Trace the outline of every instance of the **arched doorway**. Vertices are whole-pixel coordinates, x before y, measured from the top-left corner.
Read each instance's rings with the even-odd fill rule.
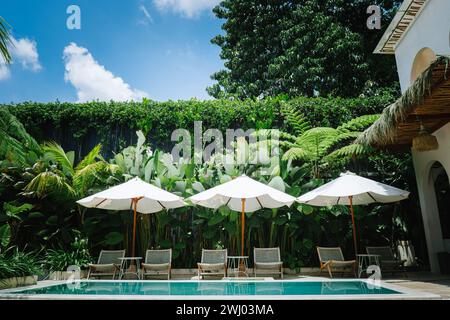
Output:
[[[434,182],[434,187],[435,191],[436,201],[439,213],[439,218],[441,227],[442,235],[444,239],[450,239],[450,188],[449,177],[447,173],[441,163],[435,162],[431,169],[431,175]]]
[[[437,57],[433,50],[427,47],[420,50],[415,57],[411,71],[410,80],[411,84],[424,72]]]

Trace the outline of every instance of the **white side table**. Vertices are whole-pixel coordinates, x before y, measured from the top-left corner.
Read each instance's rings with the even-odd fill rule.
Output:
[[[376,265],[380,268],[380,259],[379,261],[380,256],[379,255],[369,254],[357,254],[358,272],[358,278],[361,278],[362,273],[367,271],[367,268],[371,265]]]
[[[244,275],[242,276],[248,277],[248,262],[249,256],[228,256],[228,272],[234,273],[235,277],[239,277],[239,275]]]
[[[120,266],[119,279],[120,280],[122,279],[124,275],[128,274],[132,274],[136,276],[139,281],[141,278],[141,266],[140,262],[142,259],[142,257],[124,257],[119,259],[121,262]],[[133,267],[135,268],[133,271]]]

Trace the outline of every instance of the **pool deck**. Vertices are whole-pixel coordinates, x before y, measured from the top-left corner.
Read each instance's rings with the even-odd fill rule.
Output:
[[[404,296],[392,296],[387,298],[392,299],[415,299],[450,300],[450,275],[438,275],[425,272],[408,273],[406,278],[402,275],[386,277],[381,281],[381,286],[408,294]],[[322,275],[312,274],[289,274],[284,277],[284,281],[314,281],[329,280],[329,278]],[[330,299],[384,299],[387,297],[365,296],[353,296],[349,297],[341,296],[332,297],[331,295],[326,297]],[[39,281],[37,285],[32,287],[52,285],[65,282],[63,281],[44,280],[46,281]],[[192,274],[187,275],[179,274],[174,274],[171,280],[192,280]],[[129,299],[142,298],[144,297],[120,296],[113,297],[109,296],[102,297],[98,296],[95,299],[106,299],[110,298],[117,299]],[[306,296],[302,297],[290,297],[296,299],[322,299],[325,297],[315,296]],[[2,296],[3,290],[0,290],[0,299],[11,299],[11,297]],[[351,278],[336,278],[335,281],[340,281],[351,280]],[[231,298],[236,299],[236,296],[220,297],[208,297],[213,299],[216,298]],[[154,296],[150,299],[164,299],[164,297],[158,297]],[[178,297],[185,300],[188,297]],[[24,289],[24,287],[20,288],[16,288],[17,290]],[[251,299],[260,298],[255,296]],[[54,298],[64,298],[62,297],[51,297]],[[20,298],[28,298],[23,296]],[[72,297],[65,297],[70,299]]]
[[[439,296],[440,297],[429,298],[432,299],[439,299],[450,300],[450,275],[440,275],[434,274],[427,272],[412,272],[407,274],[407,278],[401,275],[391,276],[385,276],[382,281],[387,284],[391,284],[396,286],[407,290],[411,290],[428,293]],[[293,276],[289,275],[284,278],[286,279],[302,277],[297,275]],[[311,275],[307,277],[314,278],[322,278],[329,279],[315,275]]]

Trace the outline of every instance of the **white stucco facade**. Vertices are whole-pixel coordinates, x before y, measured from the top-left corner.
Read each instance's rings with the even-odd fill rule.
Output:
[[[429,0],[429,3],[425,6],[408,31],[397,45],[395,50],[395,54],[401,89],[403,93],[411,85],[411,73],[416,55],[424,48],[430,48],[437,55],[450,55],[450,0]]]
[[[450,239],[444,239],[442,234],[440,222],[439,212],[435,195],[434,178],[431,172],[431,168],[437,161],[443,166],[448,175],[450,172],[450,123],[449,123],[434,133],[438,140],[440,149],[426,152],[418,152],[412,151],[416,177],[418,187],[424,228],[431,270],[434,272],[439,272],[439,267],[437,259],[437,253],[444,251],[450,252]]]
[[[421,57],[424,48],[429,48],[437,55],[450,55],[450,0],[430,0],[419,15],[415,18],[414,22],[395,48],[395,54],[402,93],[410,86],[412,70],[418,65],[416,57]],[[448,176],[450,175],[450,122],[432,134],[437,137],[440,149],[426,152],[418,152],[412,151],[421,207],[422,214],[431,270],[433,272],[439,272],[437,253],[444,251],[450,252],[450,239],[444,239],[442,234],[438,209],[435,192],[433,176],[430,172],[432,165],[438,162],[443,166]],[[431,50],[426,49],[427,53],[425,60],[429,59]],[[420,70],[424,66],[419,66]]]

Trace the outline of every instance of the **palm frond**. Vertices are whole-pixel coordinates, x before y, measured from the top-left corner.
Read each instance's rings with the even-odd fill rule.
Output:
[[[10,162],[19,162],[19,164],[25,164],[26,160],[26,153],[29,151],[40,152],[40,148],[37,142],[29,135],[20,121],[8,111],[8,109],[4,107],[0,107],[0,136],[2,137],[0,140],[0,159],[6,159]]]
[[[120,170],[119,166],[114,164],[110,164],[104,161],[100,161],[84,166],[83,168],[76,171],[73,178],[73,186],[75,190],[79,193],[84,194],[85,191],[93,187],[97,181],[102,181],[102,176],[112,176],[116,174]]]
[[[99,160],[104,162],[104,160],[100,153],[102,148],[101,144],[98,144],[79,162],[75,169],[76,170],[80,170],[92,164],[93,164]]]
[[[46,171],[38,174],[25,186],[24,191],[30,193],[34,194],[37,198],[42,198],[48,195],[59,195],[67,197],[75,197],[77,193],[73,188],[70,183],[65,176],[61,173],[58,174],[57,172]]]
[[[5,20],[0,16],[0,53],[4,61],[9,64],[12,60],[11,54],[9,52],[8,47],[12,44],[9,27]],[[1,64],[1,59],[0,62]]]
[[[64,173],[64,174],[72,176],[74,173],[73,164],[73,160],[68,158],[68,156],[61,146],[55,142],[46,142],[42,147],[42,148],[45,153],[45,157],[46,157],[51,160],[60,165]]]

